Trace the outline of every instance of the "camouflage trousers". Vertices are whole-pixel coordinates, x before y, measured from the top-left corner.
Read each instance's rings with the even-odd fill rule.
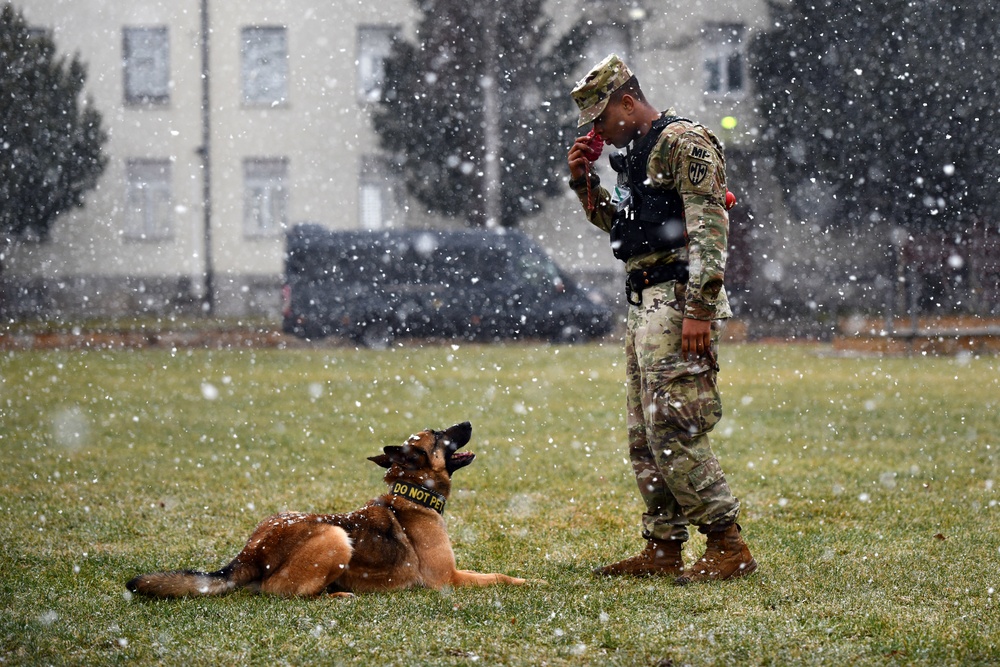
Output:
[[[709,444],[708,433],[721,418],[721,399],[717,386],[717,357],[722,321],[712,322],[711,356],[681,358],[681,335],[684,285],[672,281],[645,288],[640,305],[629,305],[626,336],[627,376],[627,422],[630,460],[646,510],[641,521],[645,538],[687,540],[689,523],[700,527],[735,521],[740,509],[739,501],[732,494],[720,465]]]

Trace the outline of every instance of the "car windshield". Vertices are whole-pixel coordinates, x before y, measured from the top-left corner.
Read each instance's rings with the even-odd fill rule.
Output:
[[[562,284],[562,279],[558,269],[552,261],[545,255],[534,252],[527,252],[520,255],[517,260],[517,270],[520,276],[529,283],[538,285],[553,284]]]

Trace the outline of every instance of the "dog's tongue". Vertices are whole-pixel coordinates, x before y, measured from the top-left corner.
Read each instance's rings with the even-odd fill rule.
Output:
[[[471,463],[475,457],[475,453],[464,451],[459,452],[455,452],[450,456],[448,457],[446,466],[450,474],[451,473]]]

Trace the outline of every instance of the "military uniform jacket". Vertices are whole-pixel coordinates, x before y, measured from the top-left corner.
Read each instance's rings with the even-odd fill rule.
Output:
[[[703,126],[686,120],[680,120],[667,125],[653,148],[647,166],[647,176],[652,187],[677,190],[683,201],[687,239],[687,247],[657,251],[629,258],[626,263],[626,271],[667,264],[676,261],[687,261],[689,274],[685,303],[685,317],[702,320],[724,319],[732,316],[724,286],[724,275],[727,256],[729,221],[725,206],[726,184],[725,159],[721,144],[712,132]],[[610,192],[599,184],[599,179],[591,173],[590,203],[586,183],[575,188],[590,222],[609,234],[615,210]],[[671,109],[666,115],[675,115]]]

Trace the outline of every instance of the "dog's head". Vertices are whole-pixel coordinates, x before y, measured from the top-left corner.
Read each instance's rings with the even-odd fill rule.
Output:
[[[404,480],[420,483],[426,486],[434,487],[439,493],[447,494],[450,489],[450,478],[455,471],[471,463],[475,457],[474,453],[457,451],[470,441],[472,427],[468,421],[455,425],[443,431],[428,429],[410,436],[403,445],[384,446],[382,455],[369,457],[370,460],[387,470],[385,477],[386,481]]]

